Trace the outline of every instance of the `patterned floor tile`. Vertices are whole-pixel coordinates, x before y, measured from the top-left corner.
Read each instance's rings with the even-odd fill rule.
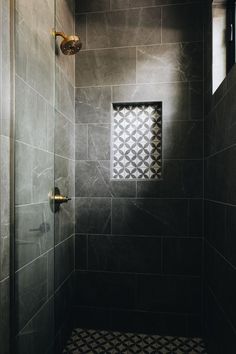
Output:
[[[141,354],[206,354],[206,350],[202,338],[192,338],[150,335],[130,333],[114,332],[102,330],[82,329],[74,329],[71,336],[63,353],[64,354],[134,354],[132,353]]]

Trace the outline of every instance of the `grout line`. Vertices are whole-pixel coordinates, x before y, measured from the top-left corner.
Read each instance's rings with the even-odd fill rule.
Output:
[[[129,7],[126,7],[118,9],[111,9],[110,5],[110,11],[109,9],[107,9],[99,11],[81,12],[77,12],[75,13],[76,15],[89,14],[87,15],[93,14],[106,13],[111,11],[114,12],[123,12],[132,10],[143,9],[155,8],[166,7],[171,7],[185,5],[197,4],[202,5],[200,4],[202,3],[197,0],[193,0],[187,3],[180,0],[178,3],[170,4],[164,4],[148,6]]]
[[[153,86],[157,86],[170,85],[177,84],[182,85],[180,84],[197,83],[201,83],[204,81],[201,79],[197,79],[199,80],[195,80],[175,81],[171,81],[151,82],[139,82],[135,83],[131,82],[129,83],[109,84],[103,84],[80,86],[76,86],[75,89],[79,89],[98,88],[104,88],[112,86],[113,87],[132,86],[147,86],[145,85]],[[150,100],[147,101],[150,102]],[[125,100],[124,103],[126,102]]]
[[[89,233],[90,234],[84,233],[76,233],[75,236],[76,237],[89,235],[87,236],[96,236],[100,237],[101,236],[113,238],[113,237],[117,238],[119,237],[124,238],[144,238],[161,239],[159,238],[168,239],[179,239],[198,240],[202,240],[202,236],[201,235],[197,236],[184,236],[168,235],[170,236],[162,235],[145,235],[123,234],[119,234],[113,233],[109,234]]]
[[[184,274],[180,274],[160,273],[150,273],[148,272],[144,273],[129,271],[131,272],[121,271],[116,271],[102,270],[90,269],[88,270],[76,270],[75,273],[90,273],[99,274],[97,273],[109,274],[118,275],[116,274],[124,275],[124,274],[136,276],[144,276],[163,277],[167,277],[192,279],[201,280],[201,275]]]
[[[188,41],[170,42],[166,42],[162,43],[160,42],[148,44],[136,44],[119,46],[109,47],[101,47],[81,49],[81,52],[85,53],[86,52],[108,50],[112,51],[116,50],[125,49],[131,49],[140,48],[168,46],[172,45],[175,46],[180,46],[181,48],[185,45],[187,44],[192,45],[201,44],[203,43],[202,40],[197,40],[193,41]]]
[[[205,198],[204,200],[209,202],[218,204],[231,207],[236,207],[236,204],[233,204],[220,201],[211,199],[209,198]]]
[[[206,238],[205,242],[206,242],[211,249],[217,253],[220,257],[221,258],[235,271],[236,271],[236,266],[234,265],[218,250],[217,249],[214,245],[210,243],[210,241]]]

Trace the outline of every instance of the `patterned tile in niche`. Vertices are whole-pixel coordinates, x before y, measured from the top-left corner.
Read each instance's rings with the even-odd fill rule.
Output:
[[[161,152],[162,130],[162,104],[159,102],[152,102],[150,103],[143,103],[113,104],[113,118],[112,141],[112,178],[117,179],[161,179]]]
[[[202,338],[192,338],[150,335],[130,333],[114,332],[102,330],[80,329],[75,329],[72,334],[63,353],[64,354],[95,354],[99,353],[104,354],[131,354],[135,353],[140,354],[206,354],[206,350]]]

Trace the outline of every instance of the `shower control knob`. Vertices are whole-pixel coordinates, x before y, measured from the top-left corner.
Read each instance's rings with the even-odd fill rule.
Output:
[[[50,193],[49,197],[51,210],[56,213],[57,212],[59,212],[61,204],[66,203],[71,200],[71,198],[67,196],[62,195],[58,187],[55,187],[53,193]]]

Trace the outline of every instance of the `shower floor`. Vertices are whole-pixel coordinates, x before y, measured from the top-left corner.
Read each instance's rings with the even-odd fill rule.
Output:
[[[107,331],[103,330],[81,329],[74,329],[71,336],[63,353],[64,354],[128,354],[136,353],[139,354],[199,354],[197,353],[206,354],[206,350],[202,338],[189,338],[139,334]]]

